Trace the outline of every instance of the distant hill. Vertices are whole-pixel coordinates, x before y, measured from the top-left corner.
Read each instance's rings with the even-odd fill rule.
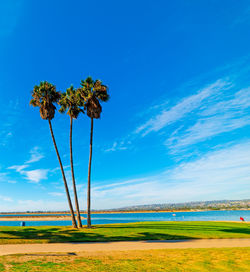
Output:
[[[199,210],[233,210],[250,209],[250,198],[245,200],[227,200],[203,201],[191,202],[160,204],[151,204],[131,206],[119,208],[112,209],[98,210],[91,210],[94,212],[124,212],[129,211],[127,212],[150,211],[176,211],[180,210],[181,211],[186,210],[184,211]],[[51,214],[49,213],[56,214],[54,213],[62,214],[69,213],[69,211],[27,211],[23,212],[0,212],[0,214],[26,214],[24,213],[30,214],[34,213],[39,214]]]
[[[159,204],[154,204],[140,205],[124,207],[120,208],[104,210],[107,211],[146,211],[150,210],[154,211],[173,210],[222,210],[226,209],[230,210],[235,209],[250,209],[250,199],[245,199],[247,200],[223,200],[207,201],[187,202],[181,203]]]

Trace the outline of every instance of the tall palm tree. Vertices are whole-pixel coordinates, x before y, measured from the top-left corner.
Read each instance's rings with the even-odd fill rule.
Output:
[[[66,93],[62,93],[60,99],[58,103],[61,107],[58,112],[64,113],[66,111],[70,118],[70,155],[71,169],[72,179],[74,194],[76,211],[77,215],[78,227],[81,228],[82,226],[81,218],[78,199],[76,185],[74,171],[73,158],[72,137],[73,119],[77,119],[78,115],[82,112],[83,114],[84,112],[82,108],[84,104],[83,100],[79,93],[75,90],[73,86],[72,86],[66,90]]]
[[[108,101],[109,97],[108,93],[107,92],[107,86],[103,85],[101,81],[99,80],[95,80],[95,81],[90,77],[86,78],[86,79],[81,81],[81,87],[79,90],[79,92],[82,97],[86,102],[85,105],[86,110],[87,108],[87,114],[91,119],[90,142],[89,167],[88,165],[88,177],[87,200],[87,227],[91,229],[91,210],[90,212],[91,206],[91,175],[92,153],[93,131],[93,120],[95,119],[99,119],[101,115],[102,109],[100,102],[104,102]]]
[[[40,82],[40,85],[38,85],[34,86],[32,93],[32,98],[30,102],[30,105],[41,108],[40,109],[40,115],[43,120],[48,120],[51,134],[53,142],[56,152],[57,156],[60,166],[64,183],[66,193],[72,219],[72,225],[75,229],[77,227],[74,213],[70,196],[66,179],[63,167],[57,146],[52,127],[51,121],[54,117],[56,108],[54,104],[58,102],[60,98],[60,92],[56,92],[56,86],[46,81],[43,82]]]

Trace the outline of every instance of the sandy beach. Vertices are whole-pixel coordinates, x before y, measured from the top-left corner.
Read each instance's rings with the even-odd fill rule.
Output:
[[[0,221],[71,221],[71,216],[26,216],[28,217],[22,216],[23,217],[15,216],[11,216],[7,217],[0,217]],[[82,217],[80,218],[83,220],[86,218]]]

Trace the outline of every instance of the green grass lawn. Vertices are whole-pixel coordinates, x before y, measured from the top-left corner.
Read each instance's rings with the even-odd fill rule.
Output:
[[[62,272],[66,271],[71,272],[93,271],[100,272],[116,272],[124,271],[128,272],[141,271],[170,271],[174,272],[183,271],[211,271],[215,272],[220,271],[250,271],[250,248],[224,248],[220,249],[177,249],[153,250],[113,252],[80,253],[75,256],[63,254],[31,255],[13,255],[0,257],[0,271],[12,272],[38,272]]]
[[[99,225],[95,226],[91,229],[84,228],[79,230],[73,229],[70,227],[0,227],[0,244],[34,243],[72,242],[101,241],[121,241],[144,240],[159,240],[182,239],[216,238],[250,238],[250,223],[214,222],[144,222],[142,223],[114,224],[104,225]]]

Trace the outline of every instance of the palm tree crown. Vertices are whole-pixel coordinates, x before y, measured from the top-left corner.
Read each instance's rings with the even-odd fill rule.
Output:
[[[81,112],[84,113],[84,110],[81,108],[84,107],[84,101],[82,97],[78,91],[73,88],[75,87],[72,86],[66,90],[66,93],[62,93],[59,102],[58,102],[61,107],[59,110],[60,113],[64,113],[66,111],[69,116],[75,119],[77,119],[78,116]]]
[[[46,81],[44,81],[39,83],[41,84],[39,85],[34,86],[32,94],[32,98],[30,102],[31,105],[35,107],[40,107],[40,115],[42,119],[47,120],[52,120],[54,117],[56,108],[53,103],[57,103],[59,100],[61,95],[60,92],[56,92],[56,87],[52,84]]]
[[[107,92],[108,89],[107,86],[103,85],[101,81],[99,80],[95,80],[95,81],[90,77],[89,77],[84,80],[81,81],[81,88],[79,89],[78,90],[80,94],[86,102],[85,105],[86,110],[87,108],[87,115],[91,118],[99,119],[102,111],[102,107],[99,101],[105,102],[109,100],[109,96]]]

